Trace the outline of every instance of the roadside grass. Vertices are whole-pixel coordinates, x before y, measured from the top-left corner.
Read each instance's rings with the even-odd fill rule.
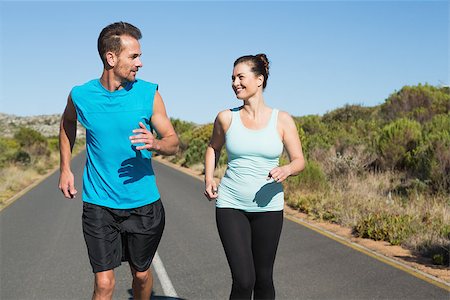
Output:
[[[297,178],[289,178],[285,184],[285,191],[287,204],[317,220],[332,222],[352,229],[355,236],[386,241],[394,245],[401,245],[433,260],[434,264],[449,265],[450,232],[450,200],[448,195],[427,195],[423,193],[413,193],[407,196],[391,192],[392,186],[400,180],[398,174],[386,172],[378,174],[374,173],[367,173],[363,176],[344,176],[319,189],[310,189],[308,184],[302,185],[302,178],[306,182],[305,176]]]
[[[0,210],[5,206],[8,199],[9,199],[25,188],[31,185],[38,180],[54,171],[59,164],[59,149],[56,147],[49,147],[50,151],[49,155],[32,157],[30,163],[26,164],[9,163],[0,169]],[[76,143],[73,150],[73,155],[76,155],[84,149],[84,139],[79,139]]]

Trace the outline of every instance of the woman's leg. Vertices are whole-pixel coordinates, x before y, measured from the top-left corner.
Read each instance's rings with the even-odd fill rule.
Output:
[[[252,230],[252,246],[253,258],[256,274],[256,279],[254,291],[254,299],[275,299],[275,291],[273,283],[273,268],[282,227],[283,221],[283,211],[275,211],[273,212],[249,213],[250,222]]]
[[[249,221],[244,212],[235,209],[225,208],[216,208],[216,221],[218,230],[231,271],[233,283],[230,299],[251,299],[253,289],[255,282],[255,274],[252,254],[251,237],[251,230]]]

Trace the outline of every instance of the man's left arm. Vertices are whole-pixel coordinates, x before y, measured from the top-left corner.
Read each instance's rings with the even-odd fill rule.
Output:
[[[151,119],[151,125],[156,131],[160,139],[156,139],[153,135],[145,126],[142,122],[138,123],[140,128],[133,130],[133,134],[130,138],[132,144],[143,143],[144,145],[135,147],[138,150],[142,150],[146,149],[150,151],[155,151],[163,155],[173,155],[178,151],[179,141],[178,137],[167,115],[164,103],[161,96],[157,90],[154,97],[153,112]]]
[[[161,154],[166,155],[173,155],[178,151],[179,147],[179,140],[177,135],[167,115],[164,103],[162,97],[157,90],[154,97],[153,114],[151,118],[151,123],[153,127],[156,131],[160,139],[154,141],[155,145],[154,150]]]

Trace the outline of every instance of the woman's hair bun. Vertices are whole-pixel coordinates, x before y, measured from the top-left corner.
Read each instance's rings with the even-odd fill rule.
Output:
[[[266,70],[267,76],[269,73],[269,61],[266,55],[267,54],[261,53],[260,54],[256,54],[255,56],[262,61]]]

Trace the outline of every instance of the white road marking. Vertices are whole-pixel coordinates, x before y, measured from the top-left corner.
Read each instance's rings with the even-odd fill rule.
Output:
[[[160,258],[158,252],[156,252],[152,263],[155,271],[161,284],[165,296],[171,297],[178,298],[178,296],[166,271],[161,259]]]

